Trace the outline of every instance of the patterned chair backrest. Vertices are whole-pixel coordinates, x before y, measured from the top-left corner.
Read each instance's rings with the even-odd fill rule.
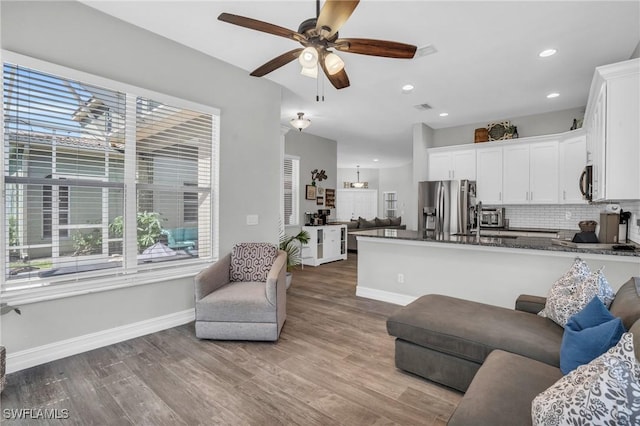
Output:
[[[230,281],[235,282],[266,282],[268,274],[278,255],[278,249],[275,245],[267,243],[240,243],[233,246],[231,254],[230,275]]]

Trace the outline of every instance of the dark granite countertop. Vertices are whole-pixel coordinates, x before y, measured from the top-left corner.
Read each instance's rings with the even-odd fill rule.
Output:
[[[475,236],[458,236],[445,233],[435,238],[432,236],[425,236],[423,232],[407,230],[387,229],[376,229],[374,230],[364,230],[353,233],[359,236],[405,240],[457,244],[483,246],[520,249],[529,249],[562,252],[586,253],[623,256],[640,257],[640,250],[637,244],[635,251],[618,250],[599,248],[582,248],[570,247],[554,244],[552,238],[544,237],[519,237],[481,236],[479,242]]]

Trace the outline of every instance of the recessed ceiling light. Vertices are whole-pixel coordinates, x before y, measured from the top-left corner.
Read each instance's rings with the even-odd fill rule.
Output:
[[[404,84],[406,85],[402,86],[402,92],[405,93],[410,93],[414,88],[415,87],[411,84]]]
[[[440,113],[439,116],[441,117],[445,117],[449,115],[448,113],[444,112],[442,113]]]
[[[539,57],[548,57],[553,55],[558,52],[557,51],[556,49],[548,49],[544,50],[539,53]]]
[[[549,99],[559,97],[560,95],[559,93],[553,92],[555,93],[551,93],[547,95],[547,99],[548,97]]]
[[[373,160],[374,162],[378,162],[380,160],[378,158],[374,158]]]

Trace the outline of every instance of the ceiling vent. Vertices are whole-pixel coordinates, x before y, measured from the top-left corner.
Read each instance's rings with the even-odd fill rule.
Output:
[[[416,105],[413,107],[419,110],[429,110],[433,108],[429,105],[430,104],[424,103],[422,104]]]
[[[414,58],[416,58],[430,55],[436,53],[437,51],[436,47],[432,44],[428,44],[428,45],[418,48],[414,56]]]

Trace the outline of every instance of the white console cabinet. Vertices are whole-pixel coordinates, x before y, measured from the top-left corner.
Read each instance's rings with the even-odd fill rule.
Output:
[[[327,225],[323,226],[304,226],[302,229],[308,232],[310,236],[309,244],[302,246],[305,254],[302,260],[304,265],[317,266],[321,264],[334,261],[347,259],[347,229],[346,225]]]

